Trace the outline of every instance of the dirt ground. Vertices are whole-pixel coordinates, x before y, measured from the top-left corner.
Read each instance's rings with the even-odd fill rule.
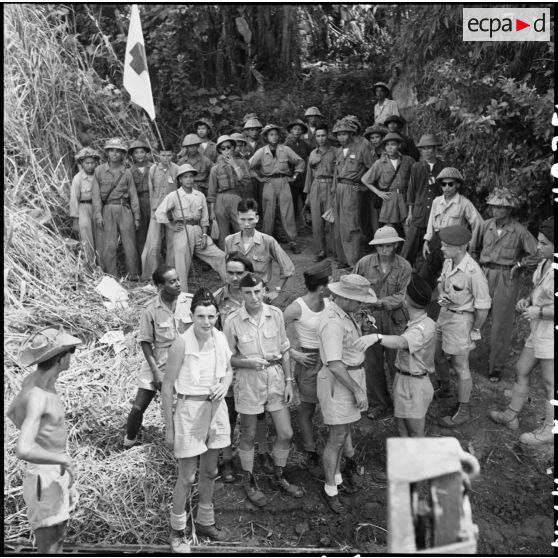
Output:
[[[102,498],[93,491],[84,495],[75,519],[71,521],[67,541],[76,544],[94,543],[166,544],[168,533],[168,510],[175,472],[174,459],[163,446],[163,425],[158,405],[151,404],[144,419],[143,445],[124,452],[121,445],[125,429],[125,420],[135,393],[135,383],[129,375],[137,364],[133,362],[124,370],[114,370],[114,387],[99,392],[98,406],[90,401],[67,413],[72,438],[80,446],[73,450],[88,460],[78,468],[78,475],[98,475],[89,484],[102,483]],[[523,448],[518,441],[519,433],[535,428],[544,414],[544,394],[539,370],[533,373],[531,399],[521,415],[519,432],[511,432],[489,420],[487,413],[490,408],[504,408],[507,401],[504,391],[513,387],[513,368],[508,369],[503,380],[495,386],[486,378],[487,344],[483,339],[471,356],[474,381],[471,422],[456,429],[442,429],[430,418],[427,425],[427,436],[456,436],[464,449],[474,454],[481,464],[481,475],[472,485],[471,501],[474,521],[480,529],[478,554],[549,555],[553,539],[552,503],[553,475],[553,448],[535,449]],[[387,553],[387,486],[374,480],[374,473],[385,464],[385,439],[396,434],[393,418],[372,422],[366,417],[354,425],[353,438],[359,462],[363,465],[362,490],[349,498],[343,498],[349,509],[348,515],[336,516],[326,510],[319,497],[322,485],[305,469],[296,412],[293,407],[292,418],[295,435],[295,446],[289,457],[287,477],[304,488],[306,497],[295,500],[273,490],[271,476],[255,468],[261,486],[271,497],[271,503],[263,509],[256,509],[246,500],[240,481],[230,484],[217,483],[215,498],[216,521],[230,531],[232,544],[245,547],[278,548],[283,547],[328,547],[351,553]],[[288,282],[286,291],[276,303],[282,308],[304,291],[302,273],[311,263],[314,253],[309,232],[304,230],[300,237],[301,255],[291,255],[296,267],[296,276]],[[17,487],[7,490],[11,495],[5,506],[5,519],[10,517],[12,532],[29,537]],[[192,292],[201,283],[211,288],[218,286],[217,274],[206,272],[196,263],[190,287]],[[121,490],[130,492],[138,482],[143,483],[143,496],[126,511],[116,495]],[[527,325],[520,321],[516,328],[511,362],[515,361],[527,332]],[[314,418],[320,452],[327,435],[327,428],[321,423],[319,411]],[[456,403],[447,399],[443,406],[432,405],[431,412],[434,416]],[[119,402],[116,406],[107,402],[115,396]],[[14,478],[14,487],[21,482]],[[334,280],[340,275],[334,270]]]

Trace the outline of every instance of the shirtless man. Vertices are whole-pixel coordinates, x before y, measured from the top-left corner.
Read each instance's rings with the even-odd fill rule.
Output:
[[[20,363],[25,367],[37,364],[37,369],[25,378],[22,388],[9,407],[7,416],[20,431],[16,447],[16,457],[28,462],[23,484],[23,497],[27,507],[27,515],[37,543],[37,553],[42,554],[61,554],[69,516],[77,501],[77,493],[73,486],[75,474],[71,459],[66,450],[67,430],[64,421],[65,410],[54,386],[60,373],[69,368],[71,355],[81,340],[55,328],[46,328],[26,339],[20,354]]]

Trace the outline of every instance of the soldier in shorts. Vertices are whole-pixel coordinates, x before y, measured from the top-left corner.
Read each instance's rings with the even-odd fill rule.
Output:
[[[23,497],[27,507],[27,515],[37,543],[38,554],[56,554],[61,553],[69,515],[76,505],[77,493],[74,487],[74,468],[66,447],[67,441],[67,432],[64,420],[65,409],[56,390],[56,382],[61,372],[69,368],[72,354],[81,340],[66,333],[63,329],[46,328],[29,337],[23,345],[20,356],[20,364],[25,367],[37,364],[37,369],[24,379],[22,388],[9,407],[7,416],[20,431],[16,447],[16,457],[27,462],[23,486]]]
[[[253,474],[254,450],[257,416],[265,410],[270,413],[276,430],[276,437],[272,452],[275,482],[280,489],[297,498],[303,496],[303,492],[299,487],[288,482],[283,473],[289,455],[293,434],[290,417],[289,406],[293,398],[293,378],[290,372],[289,341],[286,335],[282,312],[278,308],[262,303],[265,291],[262,280],[252,273],[247,273],[239,283],[245,304],[230,315],[223,327],[233,354],[231,362],[236,372],[236,381],[234,387],[235,405],[241,421],[241,433],[238,451],[244,475],[244,487],[248,499],[257,506],[265,506],[268,500],[258,487]]]

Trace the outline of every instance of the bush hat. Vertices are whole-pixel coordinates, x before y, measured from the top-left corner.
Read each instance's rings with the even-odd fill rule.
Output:
[[[223,135],[218,138],[218,139],[216,143],[216,148],[219,149],[219,146],[223,143],[227,141],[233,144],[233,147],[236,147],[236,142],[231,136],[227,135]]]
[[[106,142],[104,146],[104,150],[113,149],[117,149],[125,152],[126,154],[128,151],[128,147],[125,142],[122,138],[111,138],[106,141]]]
[[[399,124],[401,126],[403,126],[406,122],[404,118],[398,115],[390,115],[389,117],[384,120],[384,125],[386,125],[391,122],[395,122]]]
[[[355,132],[356,130],[354,124],[349,121],[345,119],[341,119],[336,122],[333,128],[332,134],[336,134],[342,132],[356,133]]]
[[[79,338],[69,335],[61,326],[59,329],[51,327],[40,330],[28,338],[22,345],[19,357],[19,362],[25,367],[44,362],[81,344],[82,342]]]
[[[378,134],[382,136],[384,136],[388,133],[388,129],[383,126],[379,125],[375,125],[367,127],[363,135],[367,139],[369,139],[372,134]]]
[[[286,128],[289,133],[294,125],[298,125],[302,127],[303,131],[303,133],[307,133],[308,129],[308,126],[301,119],[297,119],[288,124]]]
[[[316,107],[312,106],[312,107],[307,108],[304,114],[304,117],[312,116],[316,116],[323,117],[323,115],[320,110]]]
[[[392,226],[387,225],[377,229],[374,235],[374,239],[369,242],[369,245],[373,245],[388,244],[399,242],[403,242],[405,240],[398,236],[397,231]]]
[[[186,135],[182,143],[182,146],[185,147],[193,145],[201,145],[202,141],[200,137],[196,134],[192,133]]]
[[[261,123],[258,118],[252,117],[248,119],[247,119],[243,127],[244,130],[252,128],[259,128],[261,129],[263,127]]]
[[[236,132],[232,134],[231,133],[230,138],[235,141],[238,146],[238,142],[248,143],[246,137],[242,134],[238,132]]]
[[[378,87],[382,88],[386,91],[386,95],[388,95],[390,94],[390,90],[388,86],[385,82],[380,82],[376,82],[373,86],[372,89],[375,93],[375,91]]]
[[[422,135],[417,146],[419,148],[424,147],[441,146],[442,144],[441,140],[434,134],[428,133]]]
[[[272,124],[268,124],[263,128],[262,135],[264,139],[266,139],[269,132],[274,129],[281,133],[281,127],[277,125]]]
[[[486,201],[487,205],[514,208],[512,207],[517,207],[517,204],[513,194],[508,188],[504,187],[500,188],[495,188]]]
[[[368,280],[360,275],[355,274],[341,275],[339,282],[330,283],[328,286],[329,290],[334,294],[349,299],[359,301],[365,303],[373,303],[377,301],[377,298]]]
[[[458,169],[451,167],[446,167],[440,172],[436,178],[437,181],[441,181],[445,179],[451,179],[458,180],[462,183],[465,181]]]
[[[447,244],[455,246],[460,246],[466,244],[471,240],[472,234],[470,230],[465,227],[461,225],[454,225],[456,226],[445,227],[439,231],[439,236],[441,240]]]
[[[432,295],[432,289],[426,280],[416,273],[412,273],[410,282],[407,287],[406,292],[410,299],[418,305],[418,306],[425,307],[430,303]]]
[[[141,140],[137,139],[132,142],[129,147],[129,153],[131,153],[134,149],[138,148],[142,148],[148,151],[149,152],[151,152],[151,149],[147,143]]]
[[[199,125],[203,125],[207,126],[209,131],[209,135],[211,135],[213,131],[213,125],[211,121],[209,119],[205,118],[200,118],[194,122],[194,127],[198,127]]]
[[[100,160],[101,158],[100,154],[94,149],[90,147],[84,147],[77,153],[75,159],[79,162],[86,158],[91,157]]]
[[[330,277],[332,273],[332,269],[331,264],[328,260],[324,260],[321,262],[313,265],[306,269],[303,273],[304,279],[310,279],[317,280]]]
[[[182,165],[178,168],[178,170],[176,175],[177,179],[180,175],[190,172],[194,173],[196,176],[199,172],[191,165],[187,163]]]
[[[388,132],[383,138],[380,144],[380,145],[384,145],[389,141],[397,141],[401,144],[404,141],[402,137],[396,132]]]

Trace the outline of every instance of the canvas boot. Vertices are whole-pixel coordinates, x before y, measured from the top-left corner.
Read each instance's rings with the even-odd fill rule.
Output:
[[[504,411],[490,411],[489,415],[492,420],[497,423],[502,424],[511,430],[518,430],[519,426],[518,413],[509,408]]]
[[[465,423],[470,420],[470,414],[468,408],[468,404],[459,404],[458,410],[454,415],[450,416],[446,416],[442,417],[439,421],[439,426],[450,427],[457,426]]]

